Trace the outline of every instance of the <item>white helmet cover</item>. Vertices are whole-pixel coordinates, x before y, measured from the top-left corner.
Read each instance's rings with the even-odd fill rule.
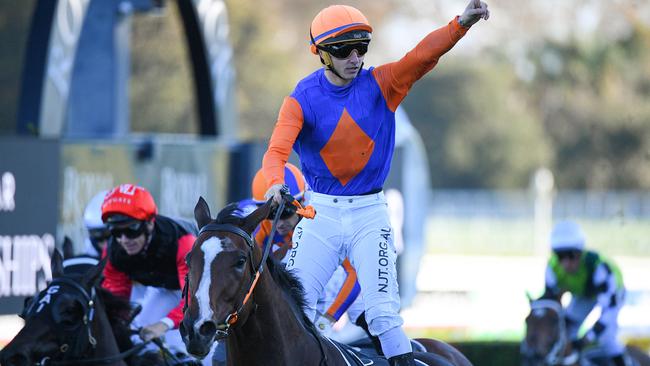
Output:
[[[551,248],[553,251],[570,250],[577,250],[582,251],[585,246],[585,237],[584,233],[578,224],[572,221],[561,221],[555,225],[551,233]]]
[[[108,192],[107,189],[99,192],[94,196],[91,199],[88,203],[84,211],[83,218],[85,227],[90,230],[93,229],[99,229],[107,227],[103,222],[101,217],[102,215],[101,207],[105,197]]]

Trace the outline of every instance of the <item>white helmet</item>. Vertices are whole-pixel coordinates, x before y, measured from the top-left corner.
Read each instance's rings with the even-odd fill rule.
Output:
[[[552,231],[550,239],[551,243],[551,248],[553,251],[572,250],[577,250],[582,251],[585,246],[585,236],[579,225],[572,221],[561,221],[555,225]]]
[[[102,220],[102,212],[101,207],[103,203],[105,197],[108,192],[107,189],[99,192],[91,198],[84,211],[83,218],[85,227],[89,230],[96,229],[101,229],[107,227]]]

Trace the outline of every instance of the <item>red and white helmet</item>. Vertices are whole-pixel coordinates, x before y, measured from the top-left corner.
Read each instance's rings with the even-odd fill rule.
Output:
[[[151,194],[145,188],[132,184],[121,184],[108,192],[102,205],[102,220],[107,223],[114,223],[132,220],[146,221],[154,217],[157,213],[157,207]]]

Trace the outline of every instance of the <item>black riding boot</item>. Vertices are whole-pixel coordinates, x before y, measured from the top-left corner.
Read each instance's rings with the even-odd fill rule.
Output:
[[[415,361],[413,354],[413,352],[409,352],[404,354],[394,356],[388,359],[389,363],[390,366],[416,366]]]
[[[379,338],[376,336],[374,336],[370,333],[369,328],[367,322],[365,318],[365,312],[362,312],[359,316],[355,322],[355,324],[363,329],[366,333],[372,342],[375,348],[375,349],[380,356],[384,356],[383,352]]]

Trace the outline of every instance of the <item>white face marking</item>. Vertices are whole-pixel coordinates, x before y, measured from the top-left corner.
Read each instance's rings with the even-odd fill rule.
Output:
[[[195,294],[198,300],[199,310],[199,320],[194,324],[199,326],[205,322],[212,319],[213,312],[210,306],[210,299],[209,292],[211,281],[211,264],[216,257],[222,250],[222,244],[220,239],[216,237],[212,237],[202,243],[201,248],[204,254],[204,267],[198,289]]]

